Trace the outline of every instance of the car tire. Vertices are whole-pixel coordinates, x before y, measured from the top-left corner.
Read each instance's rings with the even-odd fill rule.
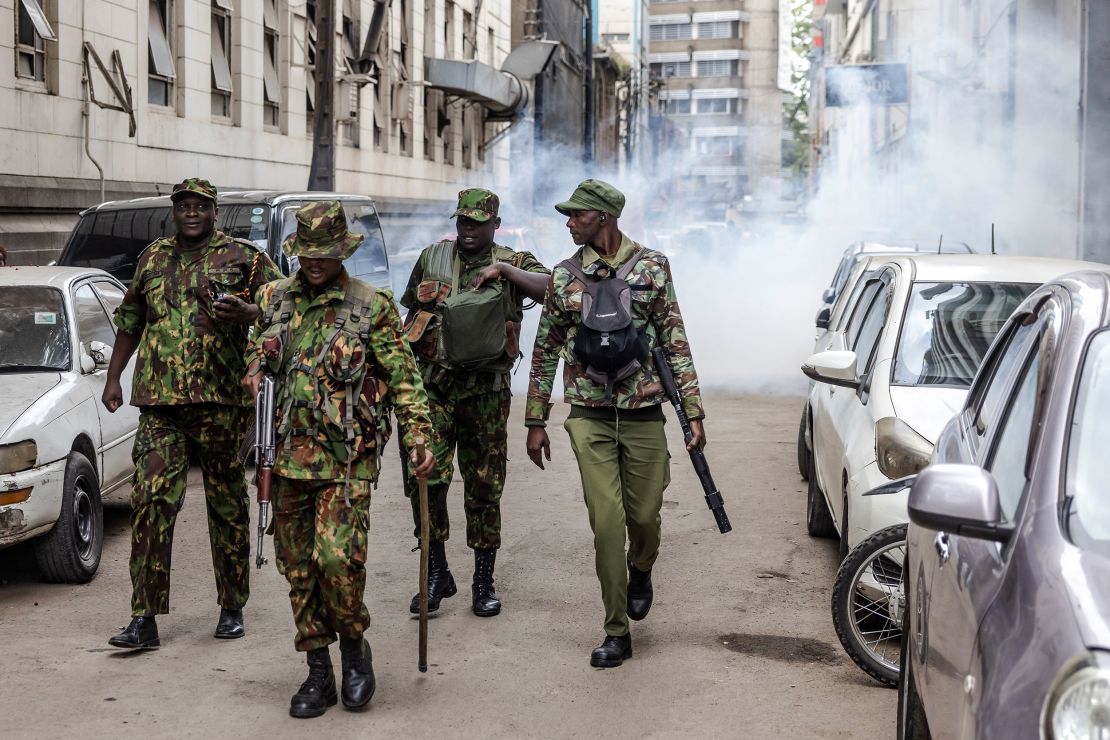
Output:
[[[86,457],[78,452],[71,452],[68,457],[65,471],[62,502],[58,519],[50,532],[34,541],[34,554],[41,577],[45,582],[60,583],[84,583],[90,581],[96,573],[101,559],[104,533],[102,504],[96,471]]]
[[[810,454],[808,467],[807,506],[806,524],[809,535],[813,537],[826,538],[833,538],[837,536],[835,524],[825,498],[819,487],[815,470],[815,457]]]
[[[850,552],[841,564],[834,582],[831,604],[834,629],[848,656],[866,673],[879,682],[891,688],[897,687],[902,663],[901,650],[905,609],[904,602],[905,587],[904,576],[907,525],[899,524],[881,530],[871,535]],[[892,655],[890,642],[897,639],[899,643],[897,664],[887,656]]]
[[[810,452],[806,443],[806,433],[808,417],[808,404],[803,408],[799,428],[797,446],[797,459],[799,472],[802,480],[809,480],[809,462]]]
[[[908,636],[908,630],[904,630],[900,658],[901,672],[898,689],[897,719],[896,740],[931,740],[931,735],[923,706],[917,693],[910,652],[911,641]],[[909,615],[912,614],[910,602],[912,589],[906,589],[906,597],[904,629],[908,624]]]

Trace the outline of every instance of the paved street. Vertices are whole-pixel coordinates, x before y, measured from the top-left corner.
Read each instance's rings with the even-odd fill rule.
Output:
[[[708,398],[708,456],[735,529],[727,537],[717,534],[679,440],[677,424],[670,423],[674,481],[664,497],[664,547],[655,571],[656,603],[648,619],[633,626],[635,657],[619,669],[590,669],[588,653],[601,638],[601,606],[586,515],[572,453],[560,426],[552,424],[553,460],[546,472],[534,468],[525,456],[519,396],[511,431],[509,483],[503,506],[505,542],[498,560],[497,589],[506,606],[501,616],[483,621],[469,613],[471,560],[459,525],[447,551],[461,593],[444,604],[430,624],[430,670],[416,672],[417,624],[406,611],[418,578],[408,503],[399,492],[395,446],[388,447],[386,471],[372,507],[368,602],[374,621],[370,634],[379,689],[362,717],[335,706],[320,720],[293,720],[287,716],[288,699],[306,675],[303,658],[292,651],[292,624],[284,581],[272,564],[253,574],[245,640],[222,642],[210,638],[217,617],[198,470],[177,526],[170,614],[159,619],[163,648],[132,655],[108,648],[107,638],[127,623],[129,601],[127,508],[115,503],[106,510],[107,543],[99,575],[86,586],[49,586],[36,582],[24,549],[0,553],[0,625],[5,685],[0,697],[4,737],[54,737],[78,733],[86,737],[304,737],[310,730],[332,738],[374,733],[380,737],[622,737],[881,738],[893,735],[896,693],[871,682],[846,658],[833,633],[828,604],[837,546],[805,536],[803,488],[795,469],[795,439],[800,398],[724,396]],[[461,496],[451,498],[452,522],[462,523]]]

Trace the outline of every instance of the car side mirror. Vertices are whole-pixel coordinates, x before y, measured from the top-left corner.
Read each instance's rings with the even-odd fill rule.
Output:
[[[88,353],[94,361],[96,369],[106,369],[110,362],[112,351],[112,347],[102,342],[93,340],[90,344]]]
[[[1002,522],[1003,517],[997,483],[990,473],[977,465],[965,464],[934,464],[919,473],[910,492],[908,503],[909,519],[916,525],[932,530],[942,531],[963,536],[1005,543],[1013,534],[1013,526]]]
[[[823,291],[822,296],[822,302],[826,304],[832,304],[835,298],[835,293],[832,287],[828,287]]]
[[[823,306],[818,312],[816,316],[815,323],[817,329],[825,330],[829,327],[831,316],[831,306]]]
[[[817,382],[854,389],[858,389],[861,381],[856,377],[855,370],[857,359],[856,352],[840,350],[840,351],[831,350],[815,354],[808,358],[802,366],[803,373]]]
[[[80,369],[83,374],[88,374],[94,372],[96,369],[96,363],[87,350],[83,342],[78,345],[79,347]]]

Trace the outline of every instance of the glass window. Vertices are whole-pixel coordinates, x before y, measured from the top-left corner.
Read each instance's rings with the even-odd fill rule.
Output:
[[[123,210],[111,210],[89,213],[82,217],[65,248],[60,263],[69,266],[94,267],[105,270],[124,283],[129,282],[133,276],[139,254],[156,239],[174,233],[169,206],[164,207]]]
[[[46,52],[45,47],[45,40],[56,41],[56,36],[38,0],[16,0],[16,63],[15,70],[17,77],[40,81],[45,81]]]
[[[228,9],[224,6],[227,0],[213,0],[211,11],[210,41],[211,49],[211,112],[213,116],[226,118],[231,116],[231,102],[233,86],[231,72],[231,15]]]
[[[864,319],[870,306],[873,302],[876,295],[882,286],[880,280],[873,280],[866,283],[857,302],[851,310],[851,317],[847,326],[846,341],[846,346],[852,348],[855,344]]]
[[[232,237],[253,241],[266,251],[268,227],[270,219],[270,207],[261,203],[254,204],[228,205],[220,208],[217,226],[220,230]]]
[[[389,269],[385,245],[378,216],[374,207],[370,203],[346,201],[342,204],[347,218],[349,230],[354,233],[362,234],[364,239],[356,252],[343,263],[351,276],[367,279],[371,274],[385,272]],[[281,243],[296,231],[296,211],[302,204],[287,204],[282,213],[282,228]],[[289,273],[295,272],[299,266],[299,261],[294,257],[289,257]]]
[[[663,112],[669,114],[689,114],[691,111],[691,101],[688,99],[669,99],[661,101],[662,103]]]
[[[276,0],[264,0],[263,8],[264,12],[264,65],[263,69],[264,115],[264,125],[277,128],[279,124],[281,94],[278,70],[279,33]]]
[[[881,287],[861,324],[855,343],[852,347],[856,354],[856,377],[863,377],[869,369],[871,359],[885,323],[891,290],[877,283]]]
[[[121,304],[124,297],[124,293],[116,284],[103,280],[98,280],[93,283],[94,287],[102,300],[105,304],[109,314],[112,314],[115,310]]]
[[[914,283],[901,332],[893,369],[892,383],[896,385],[950,385],[968,388],[995,337],[1015,309],[1036,286],[1027,284],[980,283]]]
[[[1106,454],[1110,446],[1110,332],[1103,331],[1093,338],[1085,356],[1079,388],[1070,424],[1070,436],[1067,455],[1067,493],[1069,498],[1067,520],[1069,535],[1078,546],[1101,545],[1104,549],[1110,545],[1110,496],[1106,496],[1106,481],[1110,479],[1110,455]]]
[[[0,293],[0,372],[21,372],[33,370],[69,370],[71,366],[70,343],[62,294],[59,290],[37,286],[7,286]]]
[[[702,77],[725,76],[736,76],[738,68],[738,60],[702,60],[697,62],[697,76]]]
[[[692,38],[692,25],[689,23],[677,23],[675,24],[659,24],[651,26],[649,34],[650,40],[658,41],[667,40],[686,40]]]
[[[651,76],[666,78],[675,77],[691,77],[691,63],[688,61],[676,61],[678,62],[654,63],[651,64]]]
[[[74,306],[78,328],[78,336],[88,352],[91,341],[99,341],[108,346],[113,346],[115,342],[115,330],[99,299],[90,284],[85,283],[76,289],[74,296]]]
[[[171,106],[173,102],[173,86],[176,75],[175,70],[173,34],[173,0],[149,0],[148,19],[148,102],[155,105]]]
[[[1026,473],[1030,439],[1033,433],[1040,366],[1040,355],[1036,352],[1025,371],[1015,392],[1010,399],[1006,417],[999,431],[990,462],[986,467],[994,477],[998,487],[1004,522],[1012,522],[1028,481]]]
[[[854,283],[850,292],[841,291],[838,295],[832,309],[831,317],[836,323],[829,326],[838,331],[843,329],[851,308],[856,305],[860,295],[870,278],[875,277],[876,271],[865,271]]]
[[[989,384],[982,392],[982,400],[976,418],[976,429],[980,437],[985,436],[1005,413],[1004,403],[1008,390],[1028,353],[1029,349],[1037,335],[1039,324],[1030,323],[1019,327],[1009,337],[1007,346],[1003,349],[990,373],[986,377]]]
[[[697,24],[698,39],[710,39],[733,38],[737,37],[738,22],[734,21],[718,21],[714,22],[706,22]]]

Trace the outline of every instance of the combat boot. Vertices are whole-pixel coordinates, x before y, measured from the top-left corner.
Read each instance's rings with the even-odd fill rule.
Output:
[[[430,546],[429,557],[428,582],[428,613],[437,611],[443,598],[451,597],[457,593],[457,588],[446,559],[445,548],[445,543],[441,542],[437,543],[433,542]],[[418,592],[413,598],[410,604],[410,613],[419,615],[420,607],[420,597]]]
[[[334,706],[337,702],[337,693],[332,664],[328,647],[307,651],[307,661],[309,668],[308,676],[291,700],[289,714],[296,718],[310,718],[322,715],[329,706]]]
[[[160,647],[160,640],[156,623],[154,616],[135,616],[123,631],[109,639],[109,644],[115,647],[134,649],[151,649]]]
[[[627,615],[632,620],[641,620],[646,617],[652,605],[653,599],[653,588],[651,578],[651,569],[644,571],[639,570],[629,562],[628,566],[629,576],[626,607]]]
[[[490,617],[499,614],[501,609],[501,603],[494,592],[494,580],[493,575],[497,551],[496,549],[475,549],[475,570],[472,588],[472,610],[477,616]]]
[[[601,645],[593,649],[590,662],[592,667],[617,667],[623,664],[623,660],[632,658],[632,645],[630,633],[623,636],[606,636]]]
[[[362,638],[354,638],[340,637],[340,643],[342,662],[342,686],[341,695],[344,706],[350,709],[362,708],[369,703],[375,691],[376,683],[372,665],[372,654],[368,641]]]

